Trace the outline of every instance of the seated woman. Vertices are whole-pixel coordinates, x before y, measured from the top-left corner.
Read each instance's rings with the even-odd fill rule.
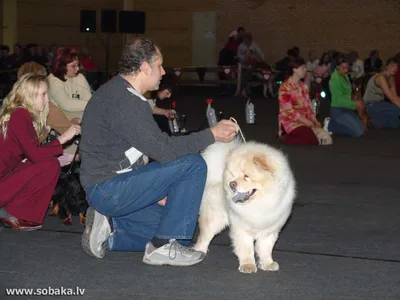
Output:
[[[364,65],[365,73],[373,73],[380,72],[382,65],[382,61],[379,56],[379,51],[377,50],[372,50],[368,58],[364,60]]]
[[[365,118],[365,107],[362,100],[352,98],[352,86],[348,75],[349,67],[348,58],[344,55],[339,55],[336,60],[336,69],[333,73],[330,79],[329,84],[331,95],[331,101],[330,118],[325,119],[324,129],[334,134],[339,134],[354,137],[360,137],[363,135],[366,128],[366,121],[364,125],[360,117]]]
[[[313,74],[314,77],[320,77],[325,78],[329,77],[330,73],[330,68],[331,66],[329,54],[326,52],[324,53],[323,53],[317,65],[314,67]]]
[[[279,90],[279,94],[278,98],[279,104],[279,131],[282,131],[282,138],[285,143],[290,144],[319,145],[319,142],[312,128],[316,127],[321,128],[321,124],[317,120],[312,108],[308,86],[300,80],[305,77],[307,70],[305,65],[305,61],[301,58],[294,58],[289,64],[290,72],[290,76],[287,80],[283,82]]]
[[[5,99],[0,111],[0,210],[0,223],[8,226],[16,230],[31,230],[40,229],[46,212],[60,174],[60,164],[57,158],[63,152],[62,145],[76,135],[80,135],[80,126],[76,125],[71,126],[66,132],[57,139],[40,147],[38,138],[46,129],[46,112],[49,100],[47,94],[48,89],[45,76],[34,74],[26,74],[17,81],[9,95]]]
[[[364,95],[364,101],[366,104],[367,111],[373,126],[388,128],[400,128],[400,98],[397,93],[396,88],[395,79],[394,77],[398,70],[398,65],[395,58],[389,58],[383,71],[371,77],[368,81]]]
[[[362,77],[365,75],[364,70],[364,62],[360,59],[359,58],[358,52],[354,51],[353,51],[349,54],[350,58],[351,68],[350,75],[352,82],[356,84],[357,85],[359,85],[361,82]]]
[[[81,119],[85,108],[92,95],[89,83],[83,75],[79,73],[79,62],[78,53],[68,48],[63,49],[59,49],[59,52],[54,64],[53,73],[48,76],[49,86],[49,96],[54,105],[58,106],[70,120],[77,118]]]
[[[168,118],[175,116],[171,109],[166,109],[158,107],[157,104],[158,101],[162,101],[170,98],[172,93],[171,89],[167,84],[161,83],[158,90],[150,93],[148,101],[153,111],[153,116],[155,120],[159,126],[162,131],[167,133],[170,135],[171,133],[168,122]]]

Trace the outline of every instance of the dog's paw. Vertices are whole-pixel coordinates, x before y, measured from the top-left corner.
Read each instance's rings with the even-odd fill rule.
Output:
[[[279,264],[276,262],[269,263],[265,264],[260,262],[259,264],[259,268],[265,271],[278,271],[279,269]]]
[[[240,265],[238,269],[241,273],[243,273],[250,274],[255,273],[257,272],[257,268],[256,265],[252,264],[243,264],[245,265]]]
[[[84,213],[80,213],[79,215],[80,223],[81,225],[85,225],[86,217],[82,214]]]
[[[72,225],[72,216],[68,216],[70,217],[65,218],[63,222],[65,224],[63,225],[70,226]]]
[[[59,210],[59,204],[55,204],[53,207],[52,211],[49,213],[49,216],[56,216],[58,214]]]

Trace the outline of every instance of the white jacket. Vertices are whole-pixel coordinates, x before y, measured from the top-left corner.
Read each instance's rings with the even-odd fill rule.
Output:
[[[48,75],[49,87],[49,97],[51,102],[62,110],[70,120],[77,117],[82,118],[83,113],[86,106],[92,95],[90,87],[86,79],[82,74],[78,74],[77,76],[72,78],[68,78],[65,82],[60,80],[52,74]]]

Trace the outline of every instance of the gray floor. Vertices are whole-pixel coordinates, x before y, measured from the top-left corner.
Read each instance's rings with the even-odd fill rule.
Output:
[[[88,258],[81,250],[79,245],[81,228],[75,219],[72,227],[64,227],[58,219],[47,218],[43,230],[32,232],[13,232],[8,229],[0,230],[0,299],[5,288],[79,287],[85,289],[84,297],[67,297],[71,299],[262,299],[324,300],[353,299],[400,299],[400,183],[399,179],[400,161],[400,130],[372,130],[369,135],[358,140],[342,137],[335,137],[333,146],[323,148],[319,147],[283,146],[275,141],[277,100],[255,99],[258,125],[248,126],[244,124],[244,99],[215,97],[214,105],[218,111],[223,109],[226,116],[233,116],[238,120],[247,138],[273,144],[283,149],[288,155],[298,183],[298,195],[291,219],[282,232],[274,252],[275,259],[280,263],[281,270],[275,273],[259,272],[254,275],[244,275],[237,271],[237,261],[232,253],[226,232],[215,238],[207,259],[200,265],[188,268],[152,267],[142,264],[142,253],[108,253],[104,260]],[[198,89],[182,91],[178,98],[177,109],[188,114],[188,125],[192,130],[200,124],[205,106],[204,98],[216,95],[215,89]],[[32,297],[31,299],[53,299],[58,297]],[[27,295],[18,299],[30,299]]]

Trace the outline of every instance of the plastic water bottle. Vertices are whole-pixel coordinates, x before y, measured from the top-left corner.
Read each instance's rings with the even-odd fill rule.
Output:
[[[312,108],[316,117],[318,114],[318,104],[315,98],[312,100]]]
[[[214,108],[211,105],[213,100],[211,99],[207,99],[206,102],[208,104],[206,112],[207,119],[209,124],[210,128],[214,127],[217,123],[217,120]]]
[[[247,124],[254,124],[255,122],[255,113],[254,104],[252,103],[250,98],[248,98],[245,109],[246,116],[246,120]]]
[[[176,110],[176,103],[174,100],[172,103],[172,110],[174,114],[174,118],[172,120],[173,124],[174,132],[180,132],[179,123],[179,115]]]
[[[319,104],[317,98],[318,100],[318,93],[317,93],[311,102],[312,104],[312,108],[314,112],[315,116],[318,116],[319,110]]]
[[[177,115],[175,108],[176,108],[176,102],[172,102],[172,110],[175,115],[174,117],[170,117],[168,121],[169,125],[169,130],[170,128],[171,133],[176,133],[180,132],[177,119],[178,118]]]

